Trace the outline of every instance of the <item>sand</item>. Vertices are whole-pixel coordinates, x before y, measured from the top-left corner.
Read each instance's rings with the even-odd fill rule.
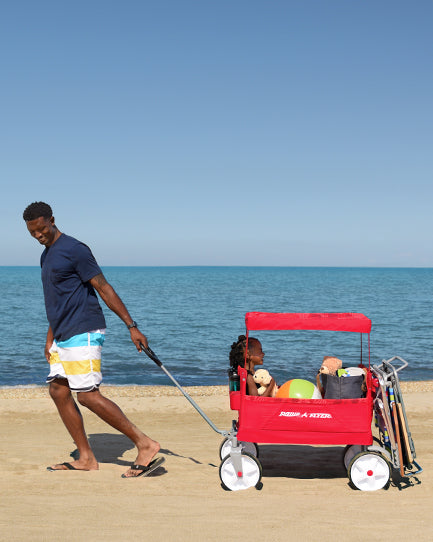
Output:
[[[260,457],[263,468],[263,489],[229,492],[221,488],[219,477],[219,446],[223,438],[208,426],[175,387],[103,387],[101,392],[116,401],[132,421],[161,443],[165,464],[152,476],[126,480],[120,477],[136,456],[131,442],[87,411],[83,411],[87,433],[101,468],[92,472],[47,472],[45,466],[68,460],[75,447],[61,422],[45,388],[13,388],[0,390],[0,400],[2,496],[0,507],[0,540],[11,541],[115,541],[124,540],[181,541],[222,540],[233,537],[246,540],[287,541],[368,541],[403,538],[425,541],[433,539],[433,427],[431,413],[433,398],[433,382],[403,383],[404,398],[418,461],[424,470],[421,474],[393,484],[386,490],[363,492],[351,489],[342,461],[343,446],[324,447],[260,445]],[[226,386],[185,388],[219,428],[227,430],[238,414],[230,410]]]

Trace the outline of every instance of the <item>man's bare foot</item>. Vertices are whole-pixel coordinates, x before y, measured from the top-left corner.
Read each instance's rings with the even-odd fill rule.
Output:
[[[47,466],[47,470],[51,471],[68,470],[89,471],[94,470],[98,470],[99,466],[96,460],[87,462],[78,460],[71,462],[66,462],[48,467]]]
[[[138,454],[134,462],[134,465],[140,465],[145,467],[149,466],[150,463],[154,457],[160,450],[160,445],[158,442],[148,439],[148,440],[145,446],[139,448]],[[140,476],[143,472],[143,470],[132,469],[130,468],[121,476],[126,478]]]

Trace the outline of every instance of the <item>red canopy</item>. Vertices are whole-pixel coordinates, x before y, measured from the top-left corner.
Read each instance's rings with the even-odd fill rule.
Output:
[[[253,330],[318,330],[341,331],[369,333],[371,330],[371,320],[362,314],[358,313],[277,313],[255,312],[249,312],[245,314],[246,331]]]

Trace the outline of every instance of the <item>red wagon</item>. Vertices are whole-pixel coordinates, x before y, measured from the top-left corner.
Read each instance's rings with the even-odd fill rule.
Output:
[[[316,330],[360,333],[368,336],[368,366],[366,370],[366,392],[364,397],[355,399],[293,399],[251,396],[246,393],[247,370],[238,366],[240,390],[230,392],[230,407],[239,413],[238,420],[233,423],[234,433],[223,441],[220,452],[221,458],[220,477],[226,489],[235,490],[261,485],[261,467],[258,458],[257,443],[320,445],[348,445],[346,461],[352,462],[352,471],[356,471],[356,480],[362,478],[359,489],[378,489],[390,483],[390,468],[387,459],[381,456],[381,449],[368,450],[373,445],[372,425],[373,405],[372,374],[370,368],[370,342],[371,320],[362,314],[356,313],[274,313],[250,312],[245,315],[247,346],[250,331],[263,330]],[[352,483],[358,484],[351,478]]]

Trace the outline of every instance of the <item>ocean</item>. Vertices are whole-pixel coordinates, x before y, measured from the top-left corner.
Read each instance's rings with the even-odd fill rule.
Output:
[[[245,313],[249,311],[292,312],[360,312],[372,319],[371,346],[371,364],[379,364],[384,359],[400,355],[409,365],[399,373],[401,380],[433,380],[433,268],[219,267],[106,267],[102,270],[148,338],[150,346],[173,376],[184,386],[219,385],[227,383],[228,356],[231,344],[245,331]],[[49,369],[43,354],[47,326],[39,267],[0,267],[0,386],[32,386],[44,384]],[[314,381],[324,355],[336,355],[346,366],[359,362],[360,335],[351,333],[296,331],[258,331],[250,334],[261,340],[265,354],[264,365],[280,384],[294,377]],[[123,323],[103,305],[107,321],[107,333],[103,353],[103,369],[104,383],[112,385],[173,385],[167,376],[145,355],[137,352]],[[363,341],[363,355],[368,352],[367,341]]]

